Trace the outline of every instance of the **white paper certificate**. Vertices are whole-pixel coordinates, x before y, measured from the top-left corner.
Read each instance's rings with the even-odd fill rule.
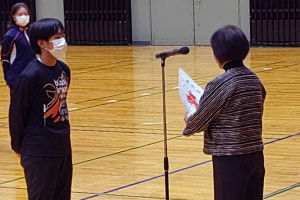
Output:
[[[198,108],[200,97],[201,97],[203,93],[203,89],[199,86],[180,68],[179,69],[179,94],[182,101],[184,105],[186,110],[189,114],[193,114],[196,110]]]

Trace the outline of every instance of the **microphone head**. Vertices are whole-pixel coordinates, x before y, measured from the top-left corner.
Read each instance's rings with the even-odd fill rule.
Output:
[[[181,54],[188,54],[189,52],[189,48],[187,47],[183,47],[179,49],[173,49],[175,50],[160,53],[156,54],[156,58],[164,58],[164,59],[170,56]]]
[[[179,49],[179,53],[182,54],[188,54],[189,52],[189,48],[187,47],[183,47]]]

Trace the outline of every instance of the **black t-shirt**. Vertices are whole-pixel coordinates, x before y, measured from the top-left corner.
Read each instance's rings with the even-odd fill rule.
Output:
[[[70,68],[64,63],[58,60],[55,66],[47,66],[36,59],[31,62],[28,65],[17,80],[11,99],[9,114],[9,123],[11,138],[12,149],[16,152],[22,155],[45,156],[56,156],[65,155],[71,153],[70,128],[67,105],[66,99],[70,81]]]

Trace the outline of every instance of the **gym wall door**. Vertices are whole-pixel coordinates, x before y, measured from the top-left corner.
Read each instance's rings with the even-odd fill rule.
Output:
[[[210,37],[215,30],[226,24],[232,24],[240,27],[243,29],[241,22],[241,0],[163,0],[165,1],[157,0],[151,0],[151,15],[152,45],[209,45]],[[247,20],[246,30],[249,27],[249,14]],[[250,7],[246,7],[247,13]]]

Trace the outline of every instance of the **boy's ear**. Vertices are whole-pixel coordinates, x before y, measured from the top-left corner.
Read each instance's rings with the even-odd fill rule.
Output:
[[[45,47],[45,40],[39,39],[38,38],[37,43],[40,48],[40,49],[44,49]]]

